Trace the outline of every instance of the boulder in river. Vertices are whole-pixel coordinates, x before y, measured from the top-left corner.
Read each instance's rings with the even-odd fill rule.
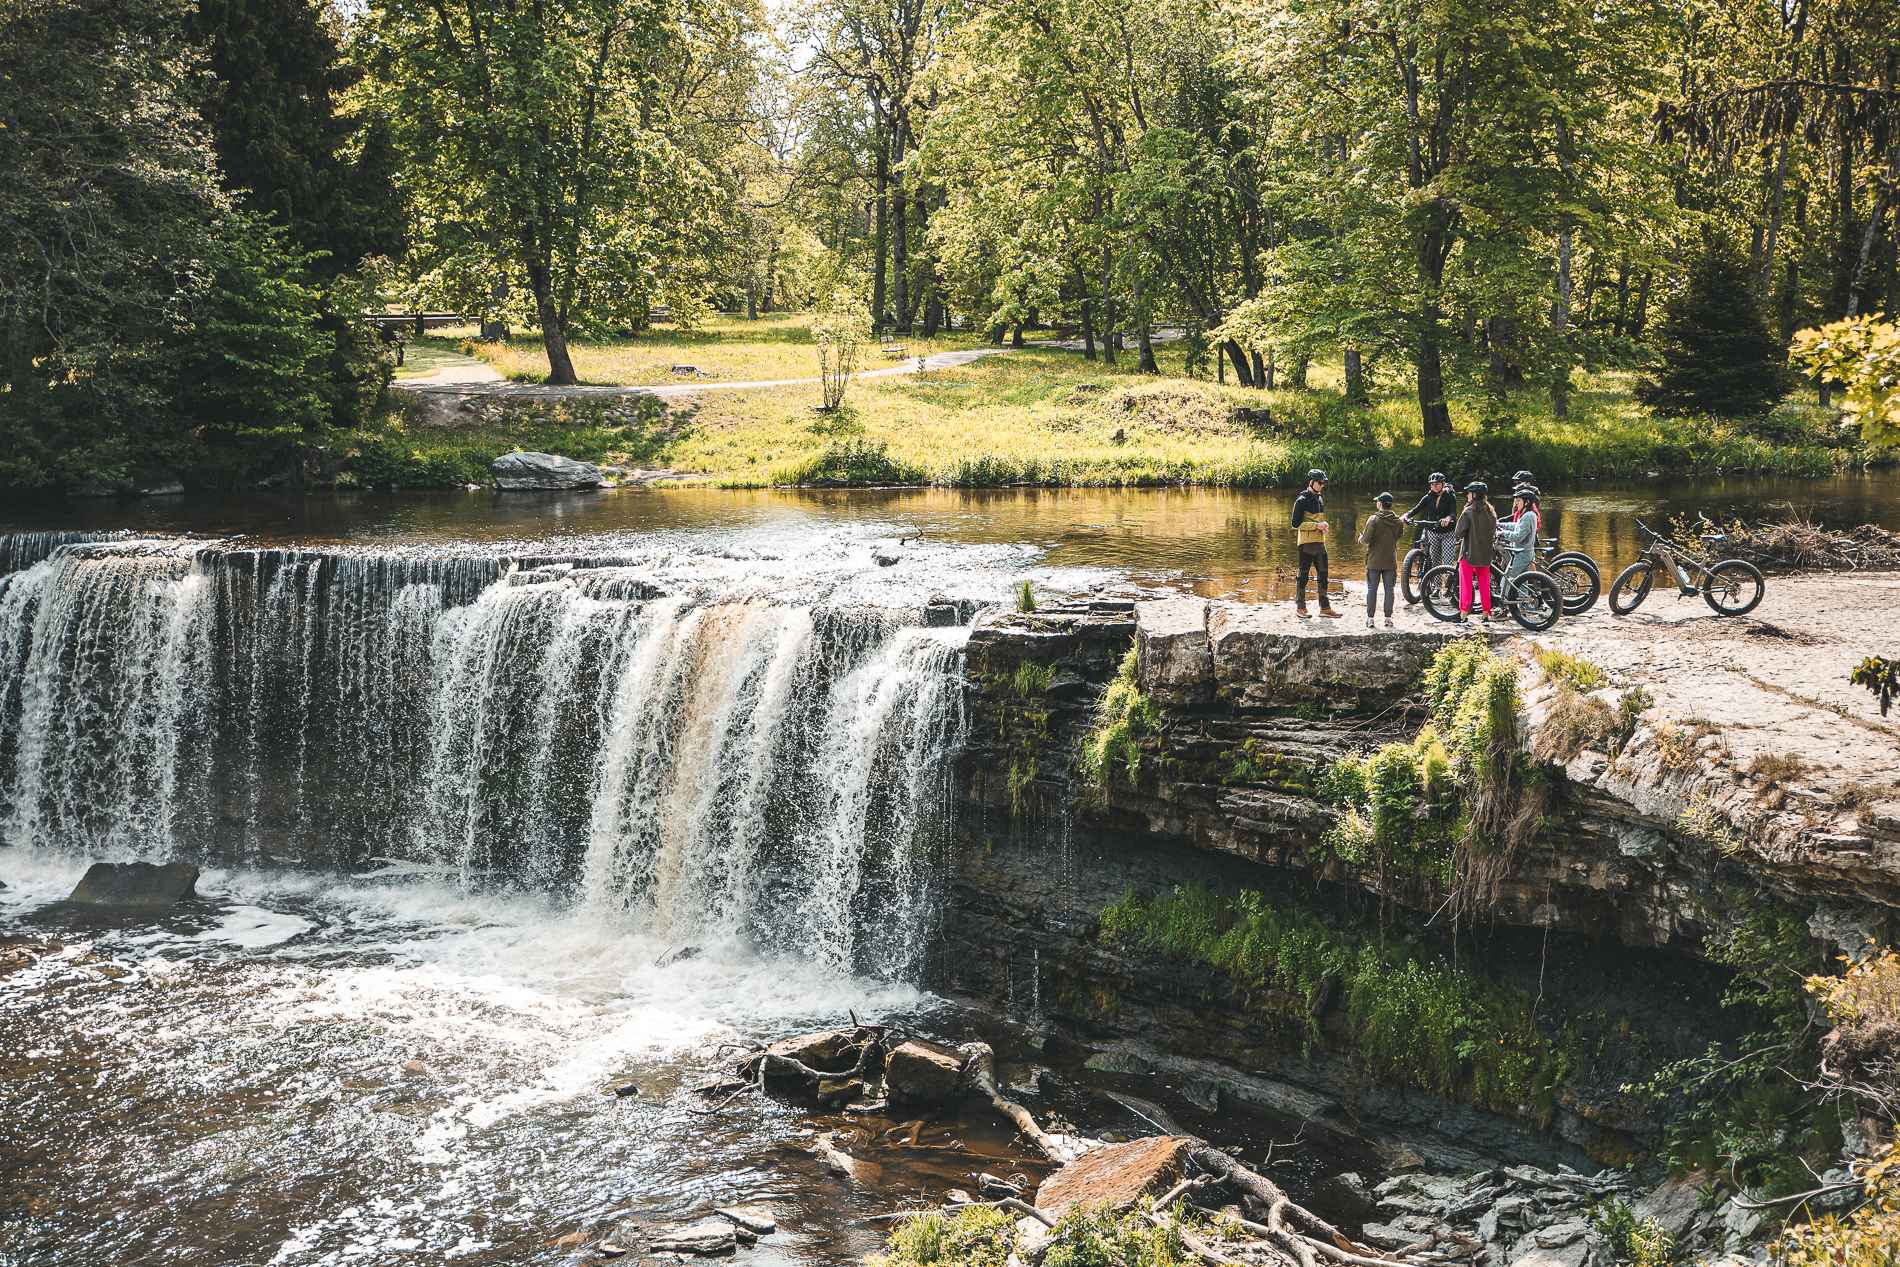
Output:
[[[1105,1203],[1116,1208],[1130,1206],[1144,1196],[1160,1194],[1180,1181],[1192,1142],[1188,1137],[1160,1136],[1100,1147],[1067,1164],[1041,1185],[1034,1204],[1056,1218],[1077,1202],[1091,1207]]]
[[[737,1240],[734,1223],[722,1219],[708,1221],[655,1233],[647,1247],[655,1253],[682,1252],[704,1255],[730,1253],[736,1248]]]
[[[503,491],[537,491],[593,489],[607,486],[607,482],[595,465],[557,455],[537,452],[511,452],[497,458],[490,464],[496,488]]]
[[[168,907],[185,898],[194,896],[199,869],[191,863],[173,862],[160,865],[144,862],[127,863],[96,863],[91,866],[67,900],[74,903],[119,907]]]
[[[957,1057],[934,1051],[915,1042],[906,1042],[891,1051],[886,1068],[886,1085],[892,1095],[904,1101],[921,1102],[940,1102],[949,1100],[955,1094],[961,1062]]]
[[[715,1213],[730,1220],[736,1225],[760,1236],[771,1234],[776,1231],[775,1209],[768,1202],[717,1208]]]

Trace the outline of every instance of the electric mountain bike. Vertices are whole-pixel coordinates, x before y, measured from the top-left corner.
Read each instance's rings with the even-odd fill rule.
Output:
[[[1521,626],[1534,632],[1549,630],[1564,612],[1564,593],[1549,574],[1533,570],[1506,581],[1504,568],[1494,564],[1492,570],[1492,589],[1494,605],[1502,605]],[[1428,610],[1438,619],[1454,622],[1466,619],[1459,607],[1459,573],[1456,565],[1441,565],[1427,571],[1421,583],[1421,598]],[[1500,544],[1495,548],[1514,557],[1525,549]]]
[[[1609,608],[1615,616],[1629,615],[1646,600],[1659,573],[1670,578],[1677,588],[1679,598],[1700,594],[1717,615],[1736,616],[1752,611],[1765,597],[1765,578],[1759,568],[1745,560],[1731,559],[1711,562],[1669,542],[1666,538],[1637,520],[1637,527],[1651,539],[1641,556],[1618,576],[1609,591]],[[1700,534],[1706,548],[1711,549],[1726,538],[1726,534],[1713,531]],[[1713,528],[1705,516],[1701,516],[1702,523]]]
[[[1563,614],[1579,615],[1594,605],[1601,593],[1600,573],[1594,560],[1582,552],[1562,551],[1532,565],[1556,581],[1563,596]],[[1421,536],[1421,544],[1415,545],[1402,561],[1400,578],[1401,590],[1408,605],[1416,605],[1424,599],[1422,577],[1432,568]],[[1538,538],[1539,545],[1546,549],[1557,545],[1556,538]],[[1501,581],[1503,569],[1494,563],[1494,579]],[[1501,586],[1494,584],[1494,593],[1501,592]]]

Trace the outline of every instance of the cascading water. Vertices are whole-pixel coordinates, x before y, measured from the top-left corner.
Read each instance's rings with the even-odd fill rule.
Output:
[[[233,549],[182,540],[0,545],[23,567],[0,580],[0,838],[9,844],[104,858],[183,856],[211,864],[359,869],[373,858],[540,890],[678,942],[737,935],[760,949],[844,969],[898,976],[916,963],[949,756],[961,731],[961,629],[919,629],[916,612],[839,601],[823,576],[678,552],[607,558],[439,558]]]

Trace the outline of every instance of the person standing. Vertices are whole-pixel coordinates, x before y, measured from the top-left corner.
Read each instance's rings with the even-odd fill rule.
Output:
[[[1326,535],[1328,528],[1324,514],[1323,490],[1328,478],[1323,470],[1313,469],[1308,472],[1306,489],[1295,498],[1292,522],[1298,544],[1298,572],[1296,584],[1296,614],[1302,618],[1310,617],[1306,602],[1306,590],[1310,572],[1316,571],[1320,616],[1336,618],[1341,614],[1330,608],[1327,541]]]
[[[1404,518],[1420,526],[1419,543],[1426,555],[1424,570],[1453,563],[1454,557],[1454,543],[1453,530],[1460,507],[1444,473],[1434,472],[1429,479],[1430,489]]]
[[[1404,522],[1392,510],[1394,499],[1391,493],[1384,492],[1375,497],[1376,511],[1365,521],[1357,540],[1365,546],[1366,587],[1366,628],[1374,628],[1375,600],[1378,586],[1383,583],[1385,627],[1393,627],[1394,594],[1398,569],[1397,546],[1404,534]]]
[[[1488,485],[1481,481],[1474,481],[1466,486],[1467,502],[1453,531],[1459,546],[1460,604],[1460,623],[1466,621],[1472,604],[1474,584],[1481,598],[1484,622],[1488,623],[1492,615],[1490,570],[1495,554],[1495,541],[1498,528],[1498,517],[1488,498]]]
[[[1507,563],[1505,575],[1505,595],[1511,592],[1509,582],[1522,575],[1530,569],[1535,559],[1536,537],[1542,522],[1538,507],[1538,491],[1534,486],[1520,485],[1513,490],[1512,517],[1500,527],[1500,535],[1504,544],[1518,550]]]

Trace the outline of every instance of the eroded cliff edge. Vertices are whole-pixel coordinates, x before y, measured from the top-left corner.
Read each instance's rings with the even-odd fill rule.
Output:
[[[1845,677],[1900,606],[1894,578],[1778,578],[1756,619],[1724,621],[1659,599],[1634,620],[1588,615],[1537,640],[1496,633],[1488,641],[1519,673],[1515,739],[1548,787],[1537,826],[1454,931],[1442,875],[1375,857],[1351,861],[1337,844],[1341,808],[1318,793],[1326,772],[1345,760],[1413,739],[1430,718],[1420,676],[1461,631],[1416,614],[1390,632],[1296,620],[1289,610],[1187,599],[984,615],[973,630],[967,657],[971,743],[958,766],[959,842],[936,973],[942,985],[996,1001],[1130,1065],[1157,1068],[1174,1082],[1373,1135],[1408,1128],[1455,1165],[1460,1154],[1627,1166],[1656,1152],[1668,1107],[1621,1089],[1748,1024],[1719,1000],[1737,973],[1708,949],[1753,921],[1800,932],[1816,962],[1885,944],[1900,912],[1900,740]],[[1431,1091],[1368,1066],[1338,980],[1304,994],[1103,928],[1105,912],[1125,926],[1125,894],[1158,899],[1178,889],[1288,903],[1325,924],[1459,962],[1531,1002],[1543,1071],[1520,1080],[1527,1093]],[[1149,719],[1102,770],[1097,707],[1135,648],[1134,683]],[[1569,651],[1603,675],[1579,686],[1539,666],[1545,650]]]

